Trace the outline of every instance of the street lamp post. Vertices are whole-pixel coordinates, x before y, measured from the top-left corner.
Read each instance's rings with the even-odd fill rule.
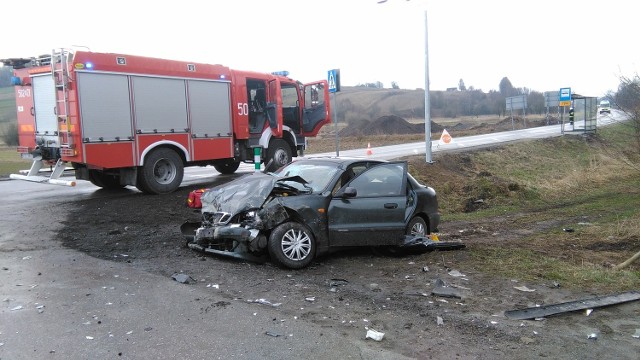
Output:
[[[427,12],[426,9],[424,13],[425,19],[425,129],[426,151],[426,159],[425,159],[427,163],[432,163],[432,152],[431,129],[430,104],[430,100],[429,69],[428,42],[428,31]]]

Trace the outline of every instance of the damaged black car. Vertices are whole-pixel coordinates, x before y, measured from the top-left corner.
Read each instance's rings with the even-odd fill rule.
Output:
[[[340,248],[359,246],[379,247],[393,251],[408,248],[428,249],[438,238],[431,233],[437,232],[440,217],[435,189],[420,183],[407,172],[407,163],[403,161],[391,162],[370,159],[325,157],[327,158],[303,158],[288,164],[274,173],[254,173],[245,175],[228,183],[205,191],[202,196],[202,222],[186,222],[181,226],[189,247],[205,252],[251,260],[263,260],[267,258],[286,268],[299,269],[308,266],[314,258]]]

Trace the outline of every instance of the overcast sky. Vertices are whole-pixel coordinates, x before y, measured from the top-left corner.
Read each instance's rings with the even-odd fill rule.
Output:
[[[381,81],[388,88],[393,80],[403,89],[425,88],[425,9],[428,17],[428,41],[430,89],[435,91],[457,86],[461,78],[467,87],[485,90],[497,90],[501,79],[506,76],[515,87],[525,87],[538,91],[555,91],[562,87],[571,87],[574,93],[591,96],[601,96],[609,90],[617,90],[621,76],[636,76],[640,67],[640,46],[636,43],[640,31],[635,23],[640,5],[630,1],[614,0],[599,3],[575,0],[502,1],[498,0],[389,0],[381,5],[375,0],[211,0],[173,1],[117,0],[96,2],[57,0],[52,1],[32,0],[26,2],[13,1],[2,5],[0,58],[33,56],[51,52],[51,48],[85,46],[92,51],[130,54],[207,63],[219,63],[235,69],[262,71],[288,70],[291,77],[304,82],[326,79],[328,69],[340,69],[342,86]]]

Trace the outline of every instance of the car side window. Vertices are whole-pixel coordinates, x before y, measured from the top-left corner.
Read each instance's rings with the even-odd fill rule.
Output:
[[[352,165],[344,171],[339,180],[334,187],[332,194],[334,194],[348,183],[354,178],[359,175],[367,169],[367,164],[356,164]]]
[[[364,172],[353,180],[349,185],[357,190],[357,197],[378,196],[396,196],[401,195],[403,176],[403,168],[398,166],[397,164],[386,164],[376,166]]]

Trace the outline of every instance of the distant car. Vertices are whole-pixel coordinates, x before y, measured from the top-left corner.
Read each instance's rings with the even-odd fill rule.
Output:
[[[272,173],[252,173],[215,188],[210,189],[202,194],[202,223],[183,223],[182,230],[189,247],[210,253],[253,260],[270,256],[271,260],[287,268],[298,269],[307,266],[314,258],[334,249],[357,246],[374,246],[395,251],[410,248],[427,248],[433,241],[430,234],[437,231],[440,217],[435,189],[420,183],[408,173],[406,162],[390,162],[368,159],[320,157],[299,159]]]
[[[599,114],[607,113],[610,114],[611,112],[610,106],[610,102],[607,100],[601,100],[599,104]]]

